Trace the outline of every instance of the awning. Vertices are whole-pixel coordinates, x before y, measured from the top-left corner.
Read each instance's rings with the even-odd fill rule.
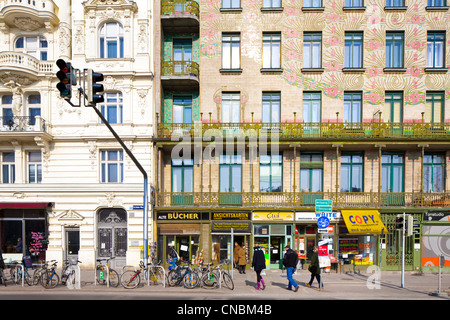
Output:
[[[340,210],[343,217],[349,233],[356,234],[379,234],[383,231],[384,234],[389,233],[382,221],[378,210]]]
[[[50,202],[0,202],[0,209],[39,209],[46,208],[52,205],[52,203]]]

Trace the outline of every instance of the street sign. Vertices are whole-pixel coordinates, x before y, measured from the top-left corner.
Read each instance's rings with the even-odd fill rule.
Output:
[[[323,229],[327,228],[330,224],[330,220],[326,217],[324,216],[322,216],[318,218],[317,223],[318,227]]]
[[[332,200],[326,200],[318,199],[316,200],[315,201],[315,212],[331,212],[332,210]]]

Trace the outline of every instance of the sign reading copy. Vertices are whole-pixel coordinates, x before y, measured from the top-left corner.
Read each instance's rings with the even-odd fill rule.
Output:
[[[388,232],[382,221],[378,211],[376,210],[342,210],[341,213],[343,217],[349,233],[358,234],[374,233],[375,234],[381,233],[382,229],[384,234],[388,233]]]

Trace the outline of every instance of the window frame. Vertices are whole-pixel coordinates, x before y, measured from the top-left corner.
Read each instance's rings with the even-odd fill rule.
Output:
[[[341,164],[340,173],[340,192],[364,192],[364,153],[346,152],[341,154],[340,159],[341,157],[340,166]],[[344,172],[343,167],[348,167],[349,171],[348,181],[349,190],[343,190]],[[353,190],[354,174],[355,174],[354,169],[359,168],[360,174],[359,181],[356,181],[359,186],[358,190]],[[350,162],[343,162],[343,157],[350,157]],[[360,157],[361,161],[356,163],[356,157]]]
[[[228,71],[237,70],[241,70],[241,36],[240,32],[222,32],[222,70]],[[223,53],[229,50],[229,61],[226,66],[225,59],[227,56]],[[233,54],[233,50],[234,44],[238,45],[238,52]],[[237,60],[237,67],[236,64],[236,58]],[[230,40],[226,40],[227,37]],[[228,46],[229,44],[229,48],[225,48]],[[239,57],[235,57],[236,54]]]
[[[404,105],[404,95],[403,91],[386,91],[385,94],[385,107],[384,111],[385,115],[387,112],[386,110],[387,106],[386,106],[389,102],[389,122],[396,123],[402,123],[403,121]],[[399,121],[392,121],[397,119],[395,119],[395,109],[396,103],[400,103],[400,117]],[[401,97],[399,98],[395,96],[401,95]]]
[[[230,193],[234,192],[241,193],[242,191],[242,182],[243,178],[242,173],[242,156],[233,154],[232,155],[222,154],[219,157],[219,193]],[[227,168],[228,180],[228,186],[224,188],[229,190],[228,191],[224,190],[223,180],[224,181],[223,173],[224,175],[223,168]],[[233,176],[233,169],[238,167],[240,176],[238,181],[234,181]],[[233,184],[236,182],[240,183],[239,184],[240,190],[238,191],[229,191],[234,188]]]
[[[299,188],[300,192],[323,192],[323,154],[315,152],[306,152],[300,154],[300,179]],[[312,186],[313,181],[314,171],[315,173],[318,169],[320,173],[320,190],[316,191],[312,190],[313,184]],[[308,189],[302,188],[304,182],[302,178],[302,172],[309,176],[307,181]],[[320,156],[322,160],[318,161],[314,161],[313,157]]]
[[[362,101],[363,96],[361,92],[351,91],[347,91],[349,92],[344,92],[344,104],[343,121],[349,123],[362,123],[363,109],[363,99]],[[355,102],[359,102],[359,108],[358,113],[359,117],[359,121],[353,121],[354,119],[353,120]],[[346,103],[347,103],[350,102],[350,111],[351,119],[352,121],[346,121],[347,114],[346,111]],[[350,100],[345,96],[351,96]],[[356,98],[354,97],[359,96]]]
[[[427,50],[426,57],[427,55],[426,68],[429,69],[441,69],[445,68],[445,63],[446,63],[445,59],[446,51],[446,35],[445,31],[428,31],[427,34]],[[441,65],[439,66],[436,65],[436,46],[437,42],[442,44],[441,56],[442,58]],[[429,44],[431,44],[433,48],[432,51],[432,65],[429,65]],[[436,36],[442,36],[442,40],[436,40]],[[430,37],[434,37],[431,40]]]
[[[0,157],[2,174],[1,176],[2,180],[2,184],[14,184],[15,182],[15,152],[13,151],[5,151],[1,152],[1,159]],[[5,160],[5,156],[12,154],[12,158],[13,158],[11,161]]]
[[[445,158],[446,160],[445,154],[441,153],[425,153],[424,155],[423,164],[424,168],[423,173],[423,191],[426,193],[440,192],[444,192],[445,188],[446,164]],[[438,171],[437,177],[438,176],[443,178],[439,186],[440,190],[436,190],[434,180],[435,176],[434,172],[437,167],[440,167],[440,175]],[[431,169],[430,175],[430,179],[426,182],[426,177],[428,176],[428,172],[426,169],[427,167]],[[442,162],[435,162],[436,157],[442,158]],[[427,157],[431,157],[431,162],[427,162]]]
[[[445,92],[441,91],[427,91],[426,94],[426,105],[428,104],[427,103],[431,102],[431,114],[428,114],[427,109],[427,105],[425,108],[425,119],[429,118],[429,122],[434,123],[440,123],[444,122],[445,94]],[[436,122],[434,118],[435,116],[435,102],[440,102],[440,115],[441,121]],[[440,97],[438,98],[435,97]]]
[[[19,52],[30,55],[37,59],[41,61],[47,61],[48,59],[48,42],[45,37],[40,35],[36,36],[28,36],[24,35],[24,36],[20,35],[22,36],[17,37],[14,42],[14,50],[15,52]],[[37,45],[36,48],[29,48],[27,44],[28,44],[27,39],[30,39],[35,37]],[[17,47],[17,43],[21,38],[23,42],[23,47]],[[45,44],[45,46],[42,45]]]
[[[123,183],[124,179],[124,161],[123,150],[115,149],[105,149],[100,151],[100,179],[101,183],[117,183],[115,184]],[[117,165],[116,173],[117,175],[117,181],[110,181],[110,165],[115,165],[113,164]],[[113,152],[117,153],[117,160],[109,160],[109,154]],[[104,157],[104,155],[108,155],[108,158]]]
[[[322,32],[315,32],[305,31],[303,35],[303,69],[322,69]],[[309,43],[310,44],[309,53],[309,58],[310,60],[308,65],[307,63],[307,55],[304,53],[309,50],[304,46]],[[319,51],[317,55],[314,54],[314,44],[319,42]],[[320,39],[314,39],[314,37],[320,37]],[[318,61],[315,60],[314,57],[317,57]]]
[[[192,193],[194,190],[194,168],[193,159],[172,159],[171,166],[171,188],[172,192],[180,192]],[[174,182],[174,174],[179,168],[181,175],[181,186],[177,186]],[[185,178],[186,174],[190,171],[191,179],[190,191],[185,191],[186,187]],[[173,187],[178,187],[175,189],[179,189],[182,191],[175,191]]]
[[[364,58],[363,54],[364,52],[364,36],[363,32],[355,31],[345,32],[344,41],[344,68],[349,69],[359,69],[363,68],[363,64]],[[360,47],[359,48],[359,57],[358,61],[355,61],[354,54],[354,49],[355,43],[359,43]],[[348,41],[350,43],[350,47],[349,64],[351,65],[347,65],[347,45]],[[360,37],[360,39],[355,39],[355,37]],[[347,39],[347,37],[351,37],[351,39]]]
[[[124,39],[124,30],[123,26],[120,22],[116,21],[108,21],[99,26],[98,30],[99,38],[98,37],[99,50],[98,54],[100,59],[124,59],[124,50],[125,46]],[[111,36],[113,35],[108,35],[107,25],[111,24],[116,24],[118,28],[117,35]],[[108,44],[116,42],[116,46],[115,55],[110,56],[110,53]]]
[[[265,123],[275,123],[277,124],[281,122],[281,92],[278,91],[276,92],[267,91],[262,93],[262,122]],[[265,117],[267,117],[266,112],[264,112],[265,108],[268,104],[270,111],[269,113],[270,117],[270,121],[266,122],[264,120]],[[273,115],[273,110],[274,108],[278,108],[278,118],[275,122],[274,120]],[[265,96],[270,98],[265,100]]]
[[[262,46],[263,44],[262,53],[262,68],[267,70],[268,69],[281,69],[281,32],[263,32],[262,39]],[[266,56],[266,49],[265,49],[268,44],[268,49],[269,57]],[[267,58],[270,61],[267,65]],[[265,39],[265,37],[269,37],[269,39]],[[276,55],[278,55],[278,59],[276,59]]]
[[[270,154],[268,155],[260,155],[259,160],[259,192],[283,192],[283,158],[282,154]],[[262,188],[261,183],[263,180],[263,172],[262,172],[265,168],[269,168],[269,172],[268,176],[264,175],[266,179],[268,178],[269,187],[264,190]],[[274,183],[276,183],[279,182],[279,189],[274,188]],[[274,177],[274,170],[276,174],[276,171],[279,170],[279,176]],[[273,178],[278,178],[279,180],[273,182]]]
[[[320,91],[307,91],[303,92],[303,122],[306,123],[321,123],[322,115],[322,95]],[[314,102],[318,102],[319,104],[318,111],[318,115],[314,116],[315,112],[314,111]],[[309,109],[309,119],[308,119],[306,114],[305,113],[306,108],[305,107],[305,102],[307,105],[307,109]],[[311,121],[315,118],[318,118],[319,121]],[[308,95],[311,97],[305,99]],[[318,95],[318,98],[313,97]]]
[[[394,31],[387,31],[386,34],[386,61],[385,61],[387,70],[388,69],[403,69],[404,67],[404,62],[405,40],[405,35],[403,31],[402,32]],[[400,63],[395,63],[395,55],[396,57],[395,48],[397,43],[400,43],[401,47],[400,58]],[[390,42],[393,49],[388,58],[388,48]],[[396,36],[401,36],[401,39],[395,39]],[[392,39],[388,39],[388,37],[392,37]]]
[[[37,184],[42,182],[42,155],[41,151],[37,151],[31,150],[27,152],[27,166],[28,170],[27,171],[28,183],[31,184]],[[32,154],[39,154],[39,160],[37,161],[31,160]],[[34,177],[32,180],[32,168],[34,168]]]

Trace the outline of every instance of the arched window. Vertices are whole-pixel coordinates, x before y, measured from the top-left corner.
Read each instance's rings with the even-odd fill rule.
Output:
[[[31,55],[37,59],[45,61],[47,60],[47,55],[48,45],[47,41],[44,37],[40,36],[23,36],[25,37],[20,37],[16,40],[15,45],[15,51],[20,52]]]
[[[124,47],[123,28],[121,24],[116,22],[107,22],[102,25],[100,29],[100,58],[124,58]]]

